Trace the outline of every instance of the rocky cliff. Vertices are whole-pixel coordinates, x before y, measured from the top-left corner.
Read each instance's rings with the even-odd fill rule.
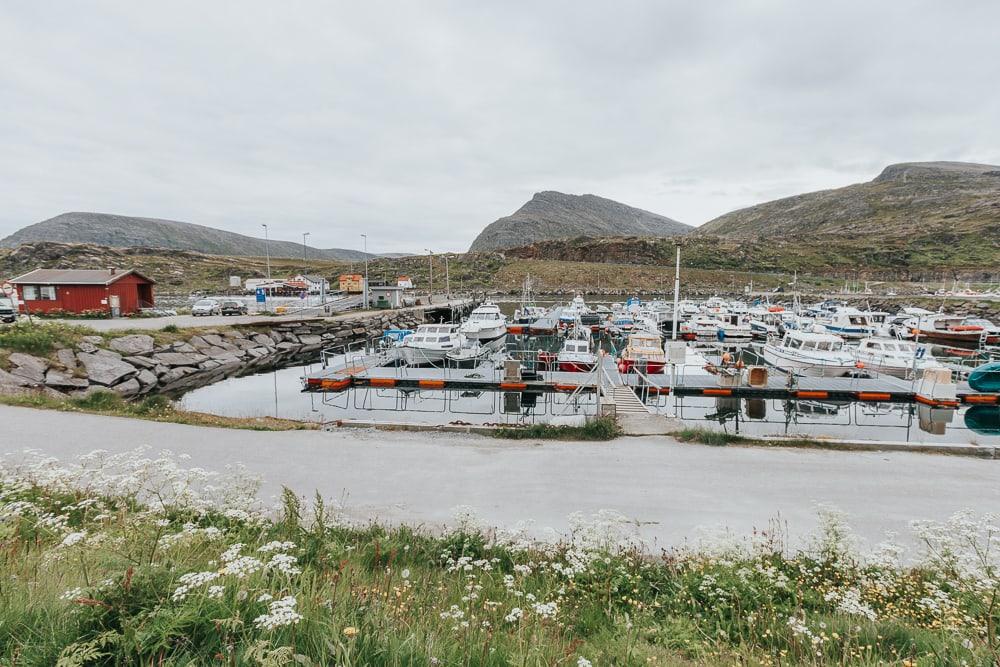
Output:
[[[114,247],[146,247],[193,251],[213,255],[236,256],[264,256],[268,252],[274,258],[303,258],[303,247],[301,243],[258,238],[196,224],[160,219],[85,212],[70,212],[23,228],[0,241],[0,246],[13,247],[23,243],[42,241],[95,244]],[[352,260],[363,259],[366,254],[356,250],[307,248],[307,256],[313,258]]]
[[[655,237],[667,237],[686,234],[692,227],[666,217],[594,195],[570,195],[552,191],[536,193],[532,199],[511,215],[497,220],[486,227],[473,242],[470,251],[479,252],[526,245],[537,241],[577,237],[642,236]]]

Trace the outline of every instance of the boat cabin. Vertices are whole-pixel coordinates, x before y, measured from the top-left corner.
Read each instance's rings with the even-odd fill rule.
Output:
[[[794,331],[788,331],[782,340],[781,346],[788,349],[810,351],[808,350],[829,352],[840,351],[844,349],[844,340],[837,336],[817,333]]]

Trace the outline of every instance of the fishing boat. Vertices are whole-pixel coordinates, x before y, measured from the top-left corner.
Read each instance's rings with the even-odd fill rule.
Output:
[[[975,317],[969,317],[965,319],[964,323],[968,325],[980,326],[984,329],[983,341],[987,344],[992,345],[1000,343],[1000,326],[996,325],[988,319]]]
[[[492,341],[483,342],[460,337],[459,346],[446,352],[445,357],[450,366],[468,367],[475,366],[491,357],[498,349],[503,347],[502,339],[496,339]]]
[[[526,327],[530,335],[553,335],[557,332],[560,322],[560,314],[563,308],[555,308],[548,311]]]
[[[933,356],[927,348],[911,342],[885,337],[869,337],[861,340],[854,353],[857,364],[869,371],[879,374],[886,374],[901,378],[905,378],[925,369],[943,367]]]
[[[458,332],[458,325],[450,324],[419,325],[414,333],[404,338],[401,347],[403,359],[409,365],[414,366],[443,363],[448,353],[461,347],[464,337]]]
[[[599,358],[591,349],[591,339],[585,330],[580,329],[581,333],[567,338],[557,356],[556,362],[558,370],[564,372],[589,372],[594,369]]]
[[[982,326],[966,323],[963,317],[941,313],[918,317],[912,331],[914,335],[922,339],[939,342],[962,343],[973,345],[979,345],[986,332]]]
[[[496,340],[506,335],[507,331],[507,322],[506,317],[497,305],[488,300],[472,311],[469,316],[459,327],[459,332],[466,338],[473,341],[478,341],[483,343]]]
[[[565,325],[573,322],[577,319],[590,314],[590,309],[588,308],[581,294],[577,294],[572,300],[569,305],[563,308],[559,316],[560,324]]]
[[[868,319],[866,315],[857,309],[849,307],[841,307],[817,319],[814,326],[821,326],[828,332],[850,340],[858,340],[876,335],[876,329]]]
[[[620,373],[628,373],[637,370],[649,374],[659,373],[663,372],[666,359],[661,336],[651,332],[643,331],[630,334],[618,364]]]
[[[800,331],[787,331],[782,339],[769,342],[763,346],[763,356],[766,362],[786,372],[801,375],[817,377],[839,377],[855,373],[857,371],[853,354],[846,350],[844,340],[838,336],[831,334]]]

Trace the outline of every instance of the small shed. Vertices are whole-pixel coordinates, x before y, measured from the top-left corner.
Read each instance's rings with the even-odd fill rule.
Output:
[[[120,270],[112,268],[104,270],[54,269],[36,269],[9,281],[17,288],[18,297],[29,312],[39,312],[64,311],[78,314],[87,311],[106,311],[110,314],[127,315],[138,312],[140,308],[149,308],[155,305],[153,290],[155,281],[135,270]]]
[[[402,307],[402,300],[404,289],[397,286],[370,286],[369,293],[370,305],[379,308],[391,308],[393,309]]]

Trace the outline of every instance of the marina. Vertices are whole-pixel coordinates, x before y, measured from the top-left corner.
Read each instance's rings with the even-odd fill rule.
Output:
[[[672,340],[674,304],[664,301],[588,304],[579,295],[572,300],[544,305],[488,302],[470,311],[482,316],[385,332],[383,336],[321,351],[319,363],[256,376],[233,379],[192,392],[181,399],[189,409],[237,415],[271,415],[305,419],[329,425],[389,424],[401,427],[571,425],[599,417],[614,417],[628,434],[667,433],[693,428],[764,438],[805,438],[881,442],[988,444],[1000,442],[1000,385],[990,385],[1000,350],[982,340],[975,346],[944,346],[923,341],[920,335],[892,336],[885,328],[910,315],[880,313],[877,320],[862,311],[850,312],[872,336],[851,342],[831,332],[817,315],[831,304],[785,309],[777,304],[729,302],[721,298],[677,303],[678,340]],[[231,412],[224,406],[229,386],[256,384],[261,395],[249,400],[253,408]],[[738,325],[749,332],[751,322],[767,323],[751,341],[729,339],[724,331]],[[719,322],[715,330],[699,327],[699,335],[681,337],[687,323]],[[768,353],[775,347],[800,355],[794,364]],[[508,333],[495,339],[489,329],[503,322]],[[470,342],[468,332],[486,332]]]

